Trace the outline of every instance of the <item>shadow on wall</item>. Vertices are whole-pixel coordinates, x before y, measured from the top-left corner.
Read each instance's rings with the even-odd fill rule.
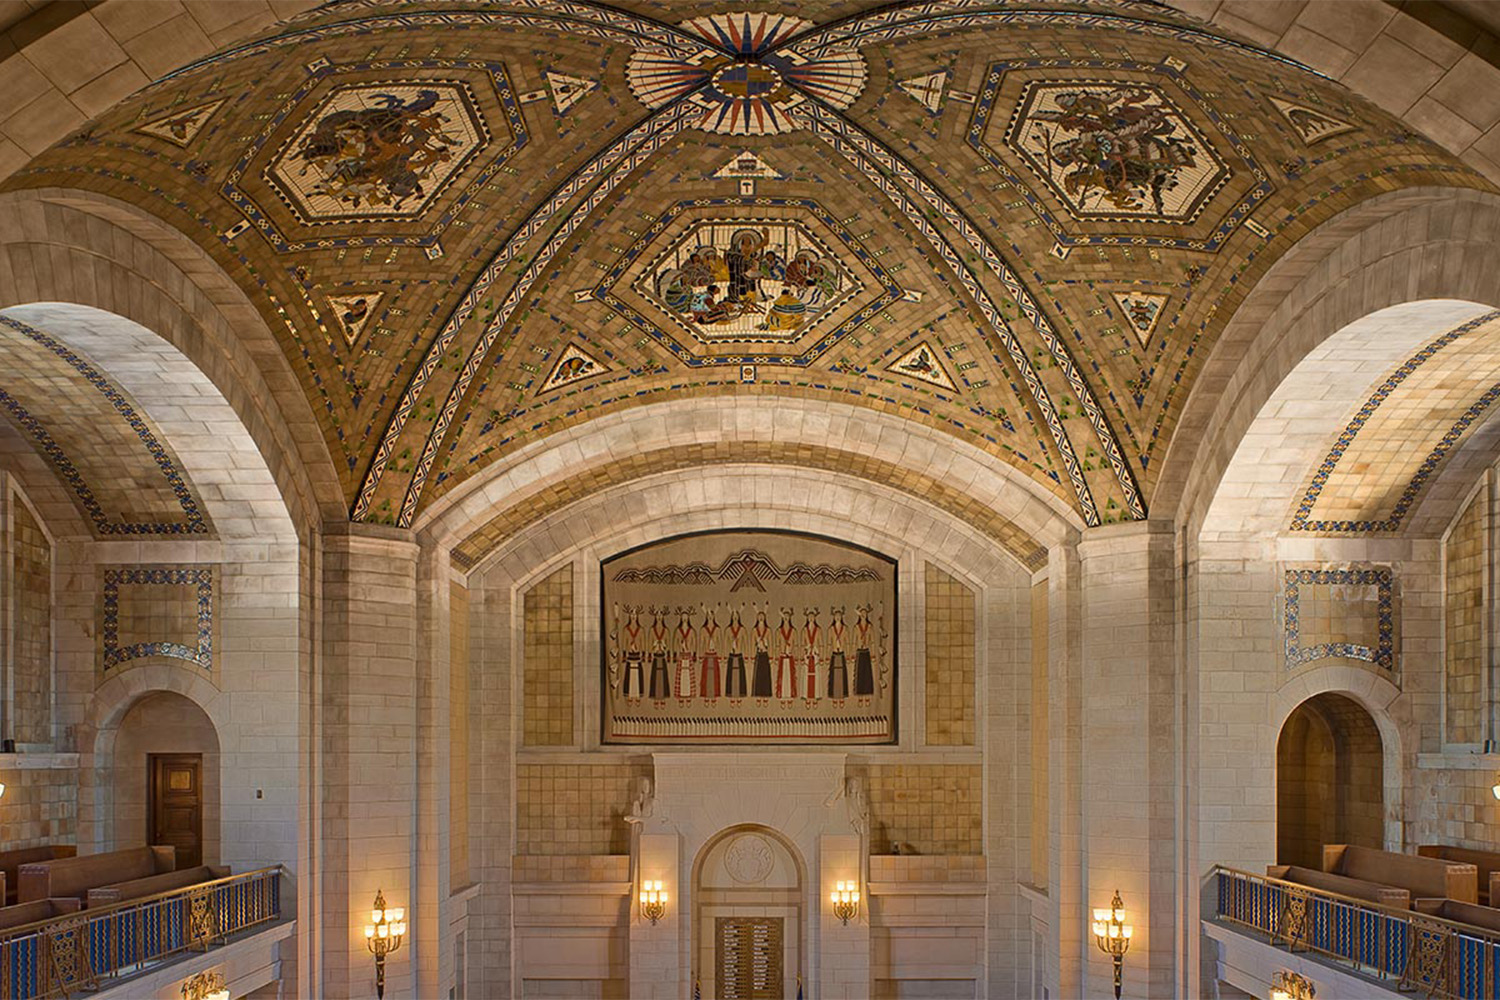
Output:
[[[1298,705],[1284,723],[1277,744],[1277,863],[1321,869],[1323,844],[1344,843],[1380,849],[1384,846],[1383,810],[1384,806],[1383,747],[1375,721],[1363,707],[1344,695],[1323,692]]]

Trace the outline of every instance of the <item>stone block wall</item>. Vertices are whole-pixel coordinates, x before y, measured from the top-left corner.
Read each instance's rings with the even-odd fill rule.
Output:
[[[8,735],[21,744],[48,745],[53,743],[52,612],[52,544],[28,506],[16,496],[12,505],[11,541],[12,561],[10,578],[11,664],[11,703],[6,714],[10,722]]]
[[[1486,738],[1484,714],[1487,706],[1482,684],[1485,664],[1487,534],[1489,526],[1487,491],[1481,488],[1462,511],[1446,539],[1444,554],[1444,742],[1451,744],[1479,744]]]
[[[925,564],[925,638],[926,642],[925,685],[926,741],[928,745],[971,746],[975,743],[975,596],[973,591],[931,562]]]
[[[573,720],[574,688],[573,651],[573,567],[569,563],[529,588],[523,600],[524,658],[522,689],[523,717],[523,746],[570,746],[574,743]]]
[[[589,855],[630,853],[628,826],[622,821],[635,795],[637,780],[652,775],[652,765],[648,759],[630,763],[518,764],[516,770],[516,855]]]
[[[0,798],[0,830],[4,831],[3,843],[6,849],[76,843],[77,827],[78,780],[75,755],[65,755],[52,767],[0,767],[0,781],[6,785],[5,795]]]

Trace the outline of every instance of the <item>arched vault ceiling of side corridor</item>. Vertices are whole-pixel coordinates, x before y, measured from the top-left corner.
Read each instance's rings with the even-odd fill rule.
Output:
[[[10,422],[49,465],[94,534],[101,538],[169,536],[208,537],[213,527],[203,503],[169,441],[134,398],[101,365],[52,334],[9,315],[0,315],[0,418]]]
[[[1091,524],[1144,517],[1161,458],[1199,364],[1237,303],[1280,254],[1322,220],[1374,194],[1409,185],[1487,186],[1478,176],[1370,105],[1274,56],[1219,39],[1159,6],[1133,3],[1003,4],[964,0],[879,7],[850,3],[756,4],[761,13],[719,16],[737,5],[634,3],[631,10],[559,0],[416,5],[358,0],[300,15],[265,38],[190,67],[127,99],[7,181],[6,188],[84,187],[133,203],[189,233],[242,283],[274,329],[321,422],[356,519],[409,525],[425,506],[518,447],[606,412],[664,398],[765,394],[859,403],[950,432],[1023,471]]]

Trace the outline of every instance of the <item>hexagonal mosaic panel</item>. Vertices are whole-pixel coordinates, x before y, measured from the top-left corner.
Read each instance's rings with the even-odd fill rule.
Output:
[[[869,250],[816,202],[801,199],[729,198],[679,203],[658,220],[623,256],[593,293],[693,364],[785,363],[805,364],[904,293]]]
[[[1209,197],[1228,179],[1229,171],[1210,146],[1193,129],[1184,113],[1157,87],[1114,81],[1068,81],[1028,84],[1006,134],[1006,142],[1049,186],[1067,207],[1080,218],[1136,218],[1182,221],[1195,217]]]
[[[421,214],[448,182],[488,143],[488,132],[469,87],[461,83],[420,83],[409,85],[344,86],[333,90],[305,120],[266,172],[270,181],[304,221],[378,217],[413,217]]]

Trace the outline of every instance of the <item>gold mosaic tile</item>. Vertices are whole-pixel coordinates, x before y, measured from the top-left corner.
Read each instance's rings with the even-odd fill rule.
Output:
[[[13,502],[13,602],[12,670],[14,718],[10,727],[11,735],[20,743],[45,744],[52,742],[52,640],[51,545],[24,503]]]
[[[1123,26],[1118,4],[1083,1],[1026,12],[1028,30],[1015,30],[1008,9],[967,12],[962,23],[910,17],[860,37],[868,4],[778,8],[814,22],[848,11],[851,45],[811,53],[799,80],[844,67],[833,89],[845,110],[814,135],[817,102],[737,136],[723,118],[674,111],[629,67],[643,37],[662,37],[621,11],[475,8],[460,32],[420,4],[366,32],[357,23],[381,12],[330,8],[128,97],[6,181],[6,189],[81,188],[137,206],[190,236],[241,285],[278,340],[317,420],[357,519],[406,525],[433,500],[543,435],[650,402],[748,394],[850,402],[956,435],[1102,522],[1142,516],[1185,401],[1225,322],[1281,255],[1320,223],[1371,197],[1408,187],[1488,187],[1478,175],[1333,83],[1242,46],[1222,44],[1165,8]],[[1151,123],[1130,171],[1075,172],[1036,142],[1078,124],[1057,112],[1075,94],[1106,123],[1122,100]],[[818,280],[785,279],[779,255],[751,278],[716,259],[695,270],[668,256],[707,224],[769,231],[765,243],[827,261]],[[375,128],[356,95],[383,93],[408,160],[333,161],[321,152],[334,127]],[[609,145],[646,120],[655,132],[637,154]],[[748,341],[749,372],[726,353],[729,328]],[[878,143],[901,161],[884,172],[861,152]],[[961,214],[962,226],[927,229],[920,220]],[[891,168],[914,180],[901,194],[884,183]],[[741,177],[735,164],[752,155],[766,167]],[[586,81],[564,93],[556,79]]]
[[[516,767],[517,811],[516,854],[521,855],[574,855],[629,854],[629,829],[623,818],[634,799],[638,779],[652,776],[653,770],[649,758],[639,762],[596,764],[520,764]]]
[[[1451,743],[1481,743],[1484,739],[1484,697],[1483,693],[1485,608],[1483,603],[1487,528],[1487,491],[1481,488],[1461,514],[1447,540],[1445,548],[1444,636],[1445,652],[1445,741]]]
[[[902,852],[923,855],[959,855],[982,854],[982,769],[981,765],[889,764],[850,765],[849,773],[866,779],[871,816],[870,845],[871,854],[894,854],[899,843]]]
[[[571,746],[574,740],[573,678],[573,571],[570,563],[554,572],[527,591],[524,598],[523,746]]]
[[[926,742],[931,745],[972,746],[975,739],[975,599],[973,591],[930,562],[925,565],[926,715]]]

